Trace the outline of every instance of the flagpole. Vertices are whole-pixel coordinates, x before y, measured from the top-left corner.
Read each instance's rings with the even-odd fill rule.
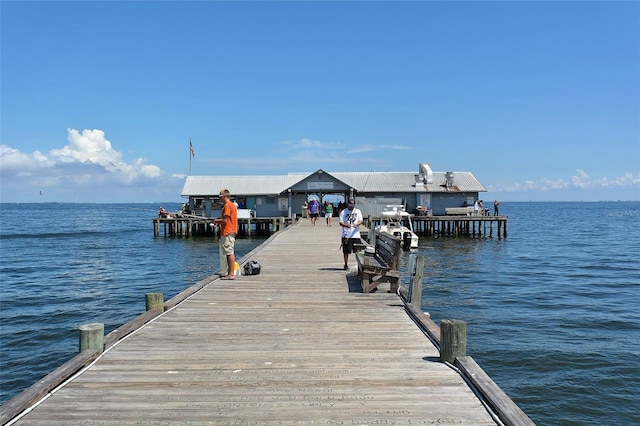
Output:
[[[189,142],[190,143],[189,150],[189,175],[191,175],[191,169],[192,155],[193,149],[192,147],[191,136]]]

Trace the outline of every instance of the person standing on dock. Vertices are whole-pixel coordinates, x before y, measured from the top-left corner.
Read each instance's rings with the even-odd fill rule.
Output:
[[[220,226],[220,244],[223,252],[226,256],[227,264],[227,275],[221,277],[222,280],[233,280],[235,276],[235,256],[234,252],[235,238],[238,229],[237,210],[236,206],[230,199],[230,192],[227,188],[220,191],[220,200],[224,203],[220,218],[217,218],[213,221]]]
[[[318,217],[320,213],[320,203],[317,198],[312,198],[309,203],[308,205],[309,209],[309,215],[311,219],[310,219],[314,227],[315,225]]]
[[[499,210],[499,204],[500,204],[497,199],[495,199],[493,204],[494,208],[494,216],[498,216]]]
[[[325,202],[324,211],[327,226],[330,227],[331,225],[332,218],[333,212],[333,208],[332,204],[328,201]]]
[[[349,198],[346,208],[340,212],[339,217],[340,226],[342,227],[342,246],[344,261],[344,270],[348,270],[348,258],[350,253],[354,252],[354,243],[358,243],[361,241],[361,237],[359,227],[363,222],[363,217],[361,211],[355,207],[355,201],[353,198]]]

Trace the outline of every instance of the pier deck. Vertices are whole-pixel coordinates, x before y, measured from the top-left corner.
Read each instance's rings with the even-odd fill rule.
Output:
[[[400,298],[383,287],[375,294],[361,294],[357,280],[355,256],[350,256],[350,272],[343,271],[338,224],[328,228],[321,219],[313,228],[306,219],[273,236],[251,254],[263,267],[260,275],[239,277],[232,281],[216,280],[202,290],[112,346],[91,366],[52,394],[15,423],[32,425],[115,424],[204,424],[227,425],[310,424],[372,425],[377,424],[458,424],[491,425],[496,424],[481,402],[458,373],[439,361],[439,352],[409,317]],[[212,255],[217,255],[217,248],[211,248]]]

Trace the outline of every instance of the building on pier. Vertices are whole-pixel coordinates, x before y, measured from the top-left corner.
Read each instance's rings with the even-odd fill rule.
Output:
[[[303,204],[313,195],[321,201],[344,201],[350,197],[355,197],[364,215],[378,216],[387,204],[403,204],[407,211],[427,212],[433,216],[445,215],[448,208],[459,208],[473,206],[485,188],[471,172],[433,172],[427,162],[418,165],[418,172],[328,172],[321,169],[309,174],[299,173],[270,176],[187,176],[181,195],[188,199],[189,207],[195,215],[203,217],[218,217],[220,213],[219,193],[222,188],[228,188],[240,208],[249,210],[255,218],[265,218],[276,217],[295,218],[304,215]]]

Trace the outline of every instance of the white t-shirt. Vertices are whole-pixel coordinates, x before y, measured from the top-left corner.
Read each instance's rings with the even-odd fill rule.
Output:
[[[356,223],[362,222],[363,218],[361,211],[355,207],[353,210],[346,208],[340,212],[339,219],[340,223],[346,223],[351,224],[350,228],[342,226],[342,238],[361,238],[359,229],[359,225],[355,226]]]

